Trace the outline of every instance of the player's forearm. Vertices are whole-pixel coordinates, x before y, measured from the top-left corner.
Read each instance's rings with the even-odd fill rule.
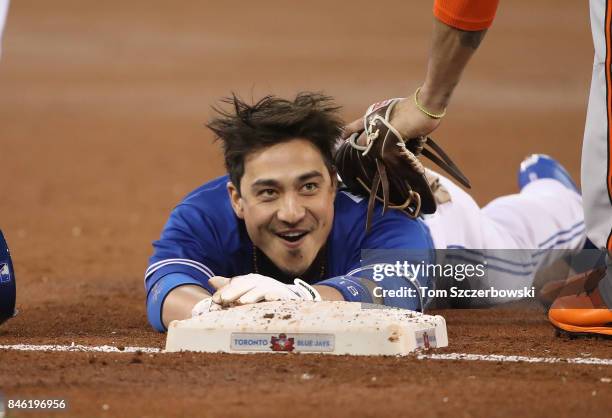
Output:
[[[434,26],[431,50],[425,80],[418,97],[419,103],[431,112],[440,113],[447,107],[455,87],[458,83],[462,73],[470,59],[480,44],[486,33],[486,29],[478,31],[465,31],[450,26],[434,18]]]
[[[329,286],[321,285],[317,285],[313,286],[319,293],[323,301],[343,301],[345,300],[341,293],[337,290]]]
[[[191,312],[194,306],[200,301],[210,295],[210,293],[202,287],[194,285],[185,285],[176,288],[167,295],[162,308],[162,320],[165,327],[167,328],[170,322],[174,320],[183,320],[191,317]]]

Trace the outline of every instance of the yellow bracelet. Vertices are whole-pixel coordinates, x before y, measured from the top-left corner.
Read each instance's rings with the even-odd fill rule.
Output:
[[[414,94],[414,102],[416,107],[422,112],[431,118],[435,119],[439,119],[443,118],[446,114],[446,108],[440,113],[439,114],[435,114],[428,111],[418,102],[418,95],[422,87],[418,87],[420,88],[417,88]]]

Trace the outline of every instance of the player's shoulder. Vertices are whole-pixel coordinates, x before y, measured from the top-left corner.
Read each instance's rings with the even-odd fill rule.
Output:
[[[161,262],[185,266],[195,266],[196,270],[231,276],[236,275],[243,271],[251,246],[243,223],[236,217],[231,206],[226,188],[228,177],[224,176],[212,180],[200,186],[187,195],[172,211],[159,240],[154,241],[155,253],[150,260],[151,265]]]
[[[225,175],[207,182],[192,191],[183,199],[182,204],[192,204],[206,206],[210,204],[215,203],[214,200],[218,202],[222,200],[229,202],[229,196],[227,190],[227,184],[229,180],[229,176]]]
[[[233,216],[233,212],[227,190],[228,176],[225,175],[214,179],[200,186],[188,194],[177,206],[177,208],[184,207],[188,207],[198,212],[211,216]]]
[[[367,215],[368,199],[364,197],[354,194],[344,189],[340,189],[337,194],[335,202],[335,215],[339,222],[349,225],[354,225],[360,222],[359,226],[361,230],[365,230],[365,223]],[[381,203],[376,200],[373,214],[372,223],[373,230],[377,225],[396,224],[402,224],[409,228],[418,227],[425,224],[420,218],[410,218],[403,213],[397,210],[390,209],[383,215],[382,210],[383,208]]]
[[[208,229],[212,229],[216,230],[220,233],[234,232],[238,225],[237,219],[232,208],[226,186],[228,181],[228,176],[226,175],[214,179],[200,186],[191,192],[174,208],[172,217],[191,224],[198,225],[204,223],[208,225]]]
[[[335,200],[335,210],[336,214],[339,214],[344,217],[354,217],[361,216],[364,209],[367,209],[367,202],[366,198],[353,194],[344,188],[340,188],[337,193]]]
[[[334,231],[336,238],[357,244],[364,248],[404,248],[431,248],[433,244],[426,224],[419,218],[414,219],[397,210],[389,209],[383,216],[381,203],[376,202],[373,214],[371,230],[366,235],[365,226],[367,214],[368,199],[341,189],[336,195],[335,210]]]

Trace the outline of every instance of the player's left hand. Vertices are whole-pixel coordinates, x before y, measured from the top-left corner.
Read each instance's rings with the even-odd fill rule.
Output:
[[[241,304],[250,304],[265,301],[292,300],[321,301],[321,297],[316,290],[301,279],[295,279],[294,285],[287,285],[270,277],[265,276],[258,274],[249,274],[242,276],[237,276],[230,279],[222,277],[212,277],[209,282],[217,289],[212,298],[213,302],[222,305],[226,305],[234,303]]]

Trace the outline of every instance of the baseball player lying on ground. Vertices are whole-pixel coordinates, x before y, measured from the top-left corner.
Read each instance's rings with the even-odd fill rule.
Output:
[[[292,101],[269,96],[250,106],[235,97],[227,99],[232,110],[222,111],[208,125],[222,142],[228,175],[212,180],[190,193],[172,212],[159,240],[153,242],[154,252],[145,275],[148,320],[156,330],[164,332],[170,322],[201,314],[220,305],[244,304],[278,300],[338,300],[376,303],[419,311],[428,303],[423,294],[394,296],[392,291],[415,285],[432,289],[432,279],[424,274],[413,277],[392,274],[376,281],[356,270],[382,261],[361,250],[403,250],[397,262],[430,263],[434,261],[434,249],[459,248],[492,249],[563,249],[569,252],[580,250],[585,242],[581,197],[565,170],[555,161],[545,156],[533,156],[524,161],[519,172],[520,194],[500,197],[481,209],[469,195],[448,179],[432,171],[426,173],[436,199],[437,212],[421,216],[418,206],[412,213],[391,209],[382,214],[383,205],[377,201],[370,212],[367,198],[357,196],[339,187],[333,156],[334,146],[343,126],[336,106],[329,97],[311,93],[301,93]],[[546,262],[543,257],[536,261],[530,280],[540,265]],[[368,131],[369,139],[375,140],[375,132]]]

